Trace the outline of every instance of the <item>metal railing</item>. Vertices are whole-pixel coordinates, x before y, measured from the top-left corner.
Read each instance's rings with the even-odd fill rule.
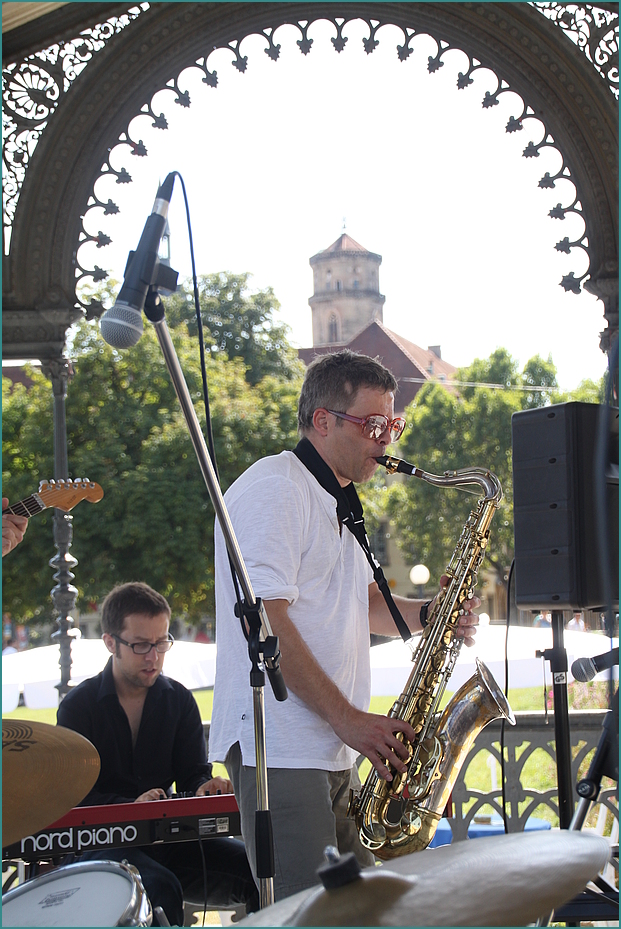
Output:
[[[505,725],[504,741],[507,813],[508,832],[522,832],[530,815],[538,815],[558,826],[558,800],[556,784],[555,732],[553,715],[540,712],[515,712],[516,726]],[[477,738],[463,765],[452,793],[453,817],[450,821],[454,841],[467,839],[469,826],[484,807],[502,816],[502,793],[500,777],[500,751],[501,723],[498,719],[485,727]],[[572,781],[574,788],[579,776],[585,776],[591,754],[599,742],[605,710],[577,710],[569,713],[572,753]],[[495,760],[497,772],[490,771],[492,790],[485,790],[474,782],[481,774],[475,774],[471,768],[475,759],[482,751]],[[603,787],[598,803],[615,818],[617,831],[619,822],[618,795],[616,787]],[[541,789],[533,785],[533,771],[540,769],[543,763],[550,767],[554,785],[548,789]],[[209,722],[203,722],[205,737],[208,742]],[[551,813],[542,817],[546,809]]]
[[[530,815],[540,815],[547,808],[553,815],[544,816],[558,826],[558,798],[556,784],[555,732],[553,715],[541,712],[516,712],[516,726],[505,725],[504,744],[508,832],[522,832]],[[502,786],[498,772],[498,786],[494,787],[495,776],[492,776],[492,790],[482,790],[474,784],[470,769],[473,761],[482,750],[496,760],[499,773],[500,754],[501,722],[497,720],[488,725],[478,736],[462,768],[453,791],[454,816],[450,821],[454,839],[458,841],[467,838],[468,828],[476,815],[486,806],[502,816]],[[570,712],[569,716],[572,752],[572,782],[574,789],[579,776],[585,776],[591,753],[597,746],[601,733],[605,710],[579,710]],[[546,762],[546,755],[549,759],[555,786],[549,789],[541,789],[533,785],[533,773]],[[598,801],[619,821],[617,788],[603,787]]]

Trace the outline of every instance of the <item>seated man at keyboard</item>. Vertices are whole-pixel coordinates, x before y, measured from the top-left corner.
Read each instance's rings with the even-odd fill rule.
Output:
[[[91,741],[100,754],[101,768],[97,783],[80,805],[167,800],[174,782],[178,793],[197,795],[233,792],[229,780],[213,777],[207,758],[201,719],[194,696],[181,684],[161,674],[165,655],[174,642],[169,632],[170,608],[165,598],[144,583],[127,583],[114,588],[104,601],[102,611],[103,640],[112,655],[102,673],[79,684],[62,700],[57,713],[58,725],[77,731]],[[205,868],[198,841],[88,852],[81,858],[127,860],[138,868],[152,907],[161,905],[171,925],[183,925],[183,898],[202,901],[206,884],[206,903],[214,908],[243,902],[249,912],[258,908],[259,900],[242,841],[222,836],[201,842]]]

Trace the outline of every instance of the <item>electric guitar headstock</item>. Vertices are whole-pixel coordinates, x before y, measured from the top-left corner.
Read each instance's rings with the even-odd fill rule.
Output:
[[[47,508],[53,507],[69,513],[79,502],[85,499],[92,503],[97,503],[103,498],[104,492],[100,485],[85,479],[77,478],[73,480],[41,481],[38,492],[3,509],[3,515],[7,513],[23,516],[30,517]]]

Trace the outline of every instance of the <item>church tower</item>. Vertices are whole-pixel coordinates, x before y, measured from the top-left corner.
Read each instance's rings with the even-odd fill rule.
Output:
[[[383,321],[383,306],[386,298],[379,292],[379,267],[382,257],[365,249],[344,232],[331,246],[310,258],[310,264],[313,269],[314,294],[309,299],[312,315],[313,347],[346,344],[361,330],[374,320]]]

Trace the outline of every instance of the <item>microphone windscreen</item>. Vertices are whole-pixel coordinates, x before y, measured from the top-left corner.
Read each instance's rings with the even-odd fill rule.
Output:
[[[114,306],[103,314],[100,321],[100,329],[103,339],[111,346],[118,349],[124,349],[136,345],[143,333],[142,313],[126,304],[118,301]]]
[[[572,674],[576,681],[581,682],[587,682],[593,679],[597,673],[597,669],[592,659],[590,658],[579,658],[572,663],[571,670]]]

